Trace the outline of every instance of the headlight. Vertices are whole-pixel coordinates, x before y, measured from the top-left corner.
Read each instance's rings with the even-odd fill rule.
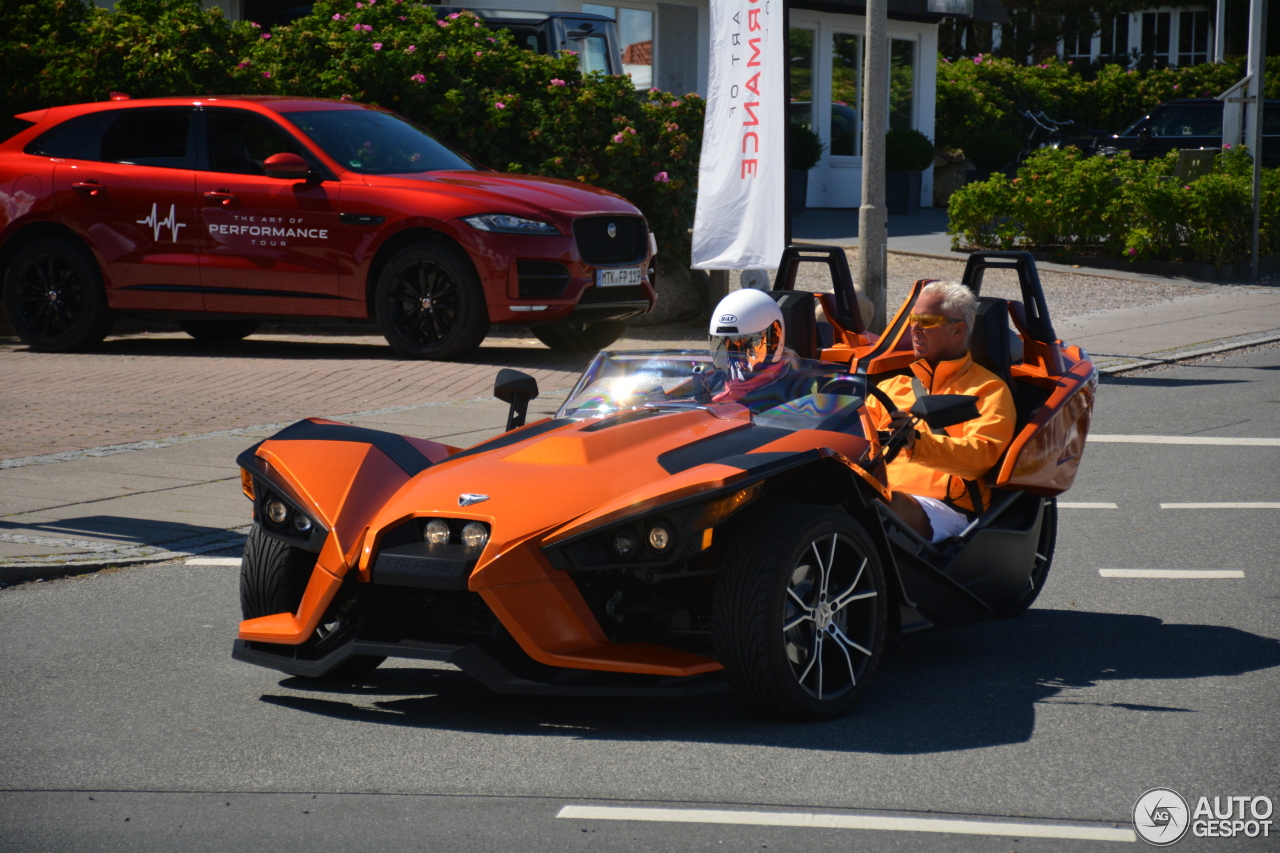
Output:
[[[484,214],[461,218],[462,220],[478,230],[494,233],[547,235],[552,236],[560,236],[560,230],[550,223],[506,214]]]
[[[428,544],[435,545],[443,545],[449,542],[451,534],[449,525],[444,521],[435,519],[428,522],[424,529],[424,539]]]
[[[649,545],[654,551],[663,552],[672,544],[673,538],[671,531],[664,523],[659,522],[652,525],[649,529],[647,535],[647,540]]]
[[[489,537],[489,531],[487,525],[480,522],[470,522],[463,527],[462,534],[462,540],[464,545],[469,548],[476,549],[482,548],[487,542]]]
[[[277,525],[282,524],[286,521],[289,511],[287,505],[279,499],[273,498],[269,498],[265,503],[264,509],[268,520]]]
[[[620,529],[613,534],[610,544],[614,556],[621,559],[628,559],[636,553],[639,544],[636,537],[630,529]]]
[[[292,523],[293,528],[300,534],[306,534],[310,532],[313,526],[311,521],[305,514],[299,513],[294,516]]]

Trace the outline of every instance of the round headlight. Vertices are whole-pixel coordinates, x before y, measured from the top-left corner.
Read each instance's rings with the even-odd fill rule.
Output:
[[[653,550],[660,552],[665,550],[671,545],[672,539],[671,532],[667,526],[661,523],[657,523],[649,528],[647,536],[648,543]]]
[[[435,519],[428,522],[424,529],[424,539],[428,544],[435,545],[442,545],[449,543],[451,532],[449,526],[444,520]]]
[[[278,499],[272,498],[266,501],[264,509],[268,520],[275,524],[282,524],[286,521],[289,511],[287,505]]]
[[[614,555],[619,558],[630,558],[635,554],[639,544],[635,535],[631,530],[623,528],[617,531],[613,534],[610,545]]]
[[[311,521],[305,514],[299,513],[294,516],[292,523],[293,528],[299,533],[306,534],[310,532],[313,526]]]
[[[463,527],[462,534],[462,541],[466,547],[474,549],[481,548],[487,543],[489,536],[489,532],[487,526],[480,522],[470,522]]]

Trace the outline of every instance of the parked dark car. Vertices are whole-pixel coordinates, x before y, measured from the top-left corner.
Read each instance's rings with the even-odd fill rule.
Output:
[[[1164,102],[1118,134],[1100,140],[1102,145],[1128,151],[1134,159],[1153,159],[1176,149],[1221,148],[1224,105],[1214,98],[1198,99],[1182,99]],[[1263,112],[1262,164],[1269,167],[1280,166],[1280,100],[1267,100]]]

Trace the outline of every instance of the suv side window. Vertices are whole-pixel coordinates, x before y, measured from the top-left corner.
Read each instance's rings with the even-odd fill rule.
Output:
[[[293,153],[301,156],[315,167],[312,157],[296,140],[273,123],[248,112],[227,110],[209,110],[207,114],[209,167],[212,172],[265,176],[263,164],[266,159],[278,153]]]
[[[101,150],[102,129],[116,117],[116,110],[75,117],[56,126],[28,144],[24,150],[28,154],[67,159],[97,161]]]
[[[173,168],[193,168],[189,142],[193,112],[191,109],[170,109],[152,110],[137,109],[123,111],[102,137],[101,161]]]
[[[1222,107],[1215,103],[1208,105],[1175,105],[1164,108],[1153,115],[1151,123],[1151,132],[1153,136],[1162,137],[1196,136],[1222,136]]]

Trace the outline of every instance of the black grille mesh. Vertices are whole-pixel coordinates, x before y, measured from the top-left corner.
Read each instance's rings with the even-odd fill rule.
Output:
[[[519,284],[519,296],[523,299],[549,297],[559,295],[569,283],[570,275],[568,269],[563,264],[548,262],[517,260],[517,269]]]
[[[371,627],[378,633],[427,640],[486,636],[498,621],[479,594],[471,591],[453,591],[370,585],[368,589],[367,614]]]
[[[584,261],[594,264],[612,264],[642,261],[647,247],[647,233],[642,219],[634,217],[610,216],[579,219],[574,222],[574,232],[579,253]],[[610,238],[608,230],[610,224],[615,226],[616,236]]]

